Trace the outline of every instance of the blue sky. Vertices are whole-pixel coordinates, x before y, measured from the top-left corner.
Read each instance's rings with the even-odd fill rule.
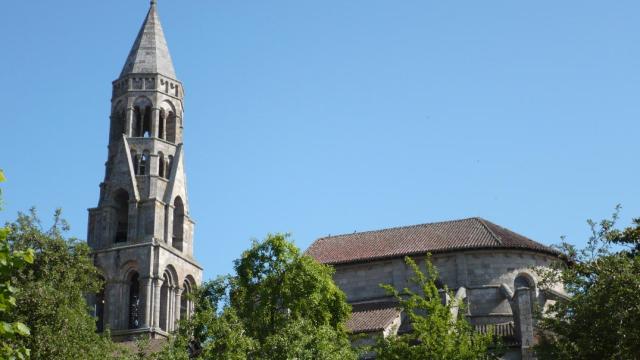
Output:
[[[196,258],[204,265],[206,279],[232,270],[232,262],[251,241],[270,232],[289,232],[303,249],[319,236],[475,216],[480,216],[547,244],[558,242],[561,235],[580,245],[588,234],[585,219],[607,217],[617,203],[623,204],[622,225],[640,214],[638,139],[640,124],[640,1],[391,1],[369,0],[335,1],[193,1],[159,0],[160,14],[178,75],[186,86],[185,143],[191,213],[196,221]],[[34,204],[46,220],[56,207],[62,207],[76,237],[86,238],[87,208],[96,206],[106,160],[111,83],[117,77],[148,8],[146,0],[56,1],[7,1],[0,16],[3,113],[1,123],[0,167],[6,171],[4,223]]]

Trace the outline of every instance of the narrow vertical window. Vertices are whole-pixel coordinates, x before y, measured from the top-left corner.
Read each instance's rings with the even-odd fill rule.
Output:
[[[146,106],[143,113],[143,119],[142,132],[141,136],[146,138],[151,137],[151,130],[152,114],[152,110],[151,106]]]
[[[184,288],[180,299],[181,299],[180,308],[180,318],[182,319],[186,319],[190,317],[189,308],[189,295],[191,291],[191,287],[188,281],[185,280],[183,287]]]
[[[177,127],[176,120],[176,116],[174,112],[173,111],[169,111],[167,118],[167,125],[166,140],[175,144],[176,140]]]
[[[148,175],[149,173],[149,153],[148,151],[144,151],[141,157],[139,167],[138,175]]]
[[[139,106],[135,106],[134,109],[134,129],[133,133],[135,134],[135,137],[140,137],[142,136],[143,128],[143,116],[141,108]]]
[[[126,134],[127,132],[127,114],[126,110],[123,109],[120,116],[121,122],[121,134]]]
[[[168,160],[166,172],[166,178],[169,179],[171,178],[171,175],[173,167],[173,156],[169,155],[168,158]]]
[[[140,290],[139,277],[137,273],[135,273],[130,277],[129,288],[129,329],[136,329],[140,327]]]
[[[163,283],[161,287],[160,296],[160,328],[165,331],[168,331],[169,320],[168,313],[168,306],[170,293],[169,289],[170,285],[170,280],[166,273],[163,277]]]
[[[183,202],[180,197],[176,197],[174,202],[173,225],[173,237],[172,246],[177,249],[181,251],[183,250],[183,243],[184,225],[185,211]]]
[[[159,160],[159,167],[158,176],[163,177],[165,177],[165,167],[166,167],[164,155],[161,151],[158,156]]]
[[[121,189],[116,192],[114,196],[115,218],[115,242],[118,243],[127,241],[128,228],[129,206],[129,196],[126,191]]]

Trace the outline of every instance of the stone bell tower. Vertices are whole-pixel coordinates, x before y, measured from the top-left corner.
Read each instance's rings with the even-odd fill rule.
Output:
[[[106,284],[104,290],[92,299],[99,330],[110,328],[115,339],[127,340],[138,334],[149,334],[152,338],[165,337],[176,327],[179,318],[191,315],[192,306],[185,295],[201,282],[202,269],[193,256],[193,235],[194,223],[190,216],[184,163],[185,159],[183,141],[183,85],[177,78],[158,15],[156,1],[153,0],[144,22],[118,79],[113,82],[109,140],[105,177],[100,186],[99,206],[89,210],[88,242],[93,251],[94,263],[102,271]]]

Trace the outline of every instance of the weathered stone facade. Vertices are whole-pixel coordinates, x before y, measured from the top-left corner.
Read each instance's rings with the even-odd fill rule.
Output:
[[[154,1],[150,9],[119,77],[113,84],[109,142],[105,178],[101,186],[98,207],[89,210],[88,242],[92,249],[95,264],[101,271],[106,281],[104,292],[92,298],[99,329],[110,328],[115,339],[128,340],[138,334],[147,334],[154,338],[166,337],[174,328],[181,317],[190,315],[193,307],[184,295],[201,282],[202,269],[193,256],[193,237],[194,223],[190,216],[184,165],[183,126],[183,87],[177,79]]]
[[[538,278],[533,268],[546,267],[558,260],[557,254],[548,248],[482,219],[466,219],[455,221],[344,235],[319,239],[310,247],[307,253],[324,263],[333,265],[336,271],[334,277],[336,284],[346,293],[348,302],[353,306],[352,318],[347,325],[354,333],[367,333],[373,336],[386,336],[409,330],[410,326],[397,308],[395,302],[379,284],[389,284],[400,290],[408,287],[418,291],[410,281],[413,274],[403,258],[410,255],[423,269],[426,253],[432,253],[431,260],[438,270],[440,285],[451,289],[456,298],[465,302],[467,306],[466,315],[472,325],[479,331],[487,331],[491,328],[504,339],[509,349],[504,359],[528,359],[532,357],[531,348],[535,343],[533,309],[535,303],[543,308],[563,294],[561,287],[553,291],[541,291],[538,287]],[[443,301],[451,300],[443,296]]]

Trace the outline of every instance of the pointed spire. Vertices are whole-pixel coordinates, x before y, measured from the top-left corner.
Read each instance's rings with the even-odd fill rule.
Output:
[[[158,73],[175,79],[176,75],[167,44],[157,11],[156,0],[151,0],[150,8],[145,20],[131,50],[121,73],[120,77],[134,73]]]

